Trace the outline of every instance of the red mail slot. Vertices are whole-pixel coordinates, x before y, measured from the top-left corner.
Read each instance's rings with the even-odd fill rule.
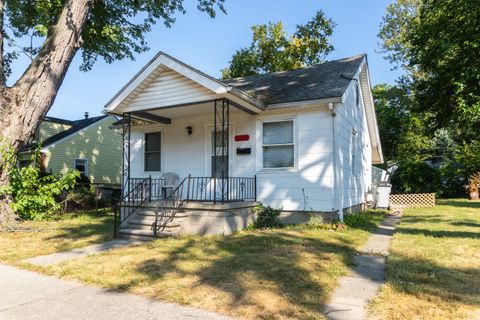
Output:
[[[249,135],[247,134],[243,134],[245,135],[236,135],[235,137],[235,141],[248,141],[249,139]]]

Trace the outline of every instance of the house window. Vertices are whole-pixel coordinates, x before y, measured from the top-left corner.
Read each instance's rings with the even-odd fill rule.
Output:
[[[288,121],[270,122],[263,122],[263,168],[290,168],[294,167],[294,147],[293,120]]]
[[[88,172],[87,171],[88,167],[87,169],[88,161],[85,159],[75,159],[74,161],[74,165],[75,169],[79,171],[81,175],[87,175]]]
[[[151,133],[145,133],[145,171],[161,171],[161,132],[153,132]]]

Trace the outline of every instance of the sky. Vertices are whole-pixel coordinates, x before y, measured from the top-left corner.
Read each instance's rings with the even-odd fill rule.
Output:
[[[196,0],[185,0],[186,15],[177,14],[175,24],[170,28],[166,28],[161,22],[146,36],[151,51],[135,55],[135,61],[127,60],[117,61],[111,64],[99,60],[91,71],[87,72],[78,71],[81,60],[78,54],[72,63],[50,111],[47,115],[73,120],[82,118],[85,111],[92,116],[101,115],[104,106],[118,91],[127,82],[159,51],[163,51],[184,62],[212,76],[219,78],[221,69],[227,66],[234,52],[238,49],[249,45],[251,41],[251,26],[264,23],[281,21],[289,34],[294,33],[296,24],[304,24],[312,18],[317,10],[321,10],[337,24],[331,39],[335,51],[328,56],[327,61],[367,52],[372,84],[392,83],[400,76],[400,71],[394,70],[379,51],[377,34],[385,9],[393,0],[225,0],[227,14],[219,13],[213,20],[206,14],[196,10]],[[20,75],[24,61],[19,61],[15,66],[13,78]]]

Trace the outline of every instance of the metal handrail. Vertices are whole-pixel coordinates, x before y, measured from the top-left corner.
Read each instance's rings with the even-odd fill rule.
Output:
[[[152,228],[155,239],[159,231],[163,231],[181,209],[184,203],[190,201],[195,201],[214,202],[220,199],[223,201],[235,201],[252,200],[256,201],[256,176],[252,177],[229,177],[224,179],[220,179],[211,177],[193,177],[189,176],[185,178],[170,192],[162,199],[160,205],[155,206],[155,220],[152,224]],[[147,178],[131,178],[134,185],[133,189],[123,196],[119,202],[114,208],[114,235],[117,236],[118,226],[124,222],[140,207],[147,201],[152,201],[152,177]],[[214,192],[216,183],[221,183],[226,184],[227,188],[220,194]],[[122,218],[120,207],[125,210]]]
[[[151,185],[151,177],[140,180],[137,185],[121,198],[118,203],[114,207],[114,237],[117,237],[118,227],[116,226],[121,225],[150,197],[150,190],[147,191],[147,181],[149,189]],[[122,219],[121,212],[121,208],[128,209],[126,213]],[[123,202],[128,202],[128,205],[124,205]],[[118,215],[120,212],[120,219],[118,219]],[[120,220],[120,223],[117,222]]]
[[[156,239],[158,231],[163,231],[170,222],[173,221],[176,215],[180,210],[183,204],[188,201],[188,191],[189,189],[191,176],[189,175],[188,177],[184,178],[174,190],[168,194],[166,196],[162,201],[161,207],[157,205],[155,208],[155,220],[152,225],[153,233],[153,238]],[[183,193],[185,181],[188,181],[187,192],[187,198],[183,199]]]
[[[241,177],[229,177],[227,181],[229,187],[226,195],[219,195],[212,192],[215,188],[211,185],[217,183],[217,179],[210,177],[192,177],[189,175],[180,182],[176,188],[166,195],[161,204],[155,207],[155,220],[152,224],[153,236],[156,240],[158,232],[162,231],[167,227],[168,223],[172,222],[177,214],[185,203],[191,201],[197,201],[214,202],[216,197],[221,197],[228,201],[240,201],[250,199],[256,201],[256,176],[251,178]]]

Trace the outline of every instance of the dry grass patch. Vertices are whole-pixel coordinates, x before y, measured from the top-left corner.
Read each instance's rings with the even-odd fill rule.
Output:
[[[95,213],[83,213],[73,215],[69,214],[63,215],[58,220],[39,222],[28,221],[22,222],[15,226],[16,231],[0,231],[0,262],[19,265],[21,260],[41,255],[44,255],[68,250],[106,241],[111,239],[113,234],[112,228],[113,224],[113,215],[98,215]]]
[[[163,239],[137,246],[120,248],[82,259],[68,262],[48,268],[48,272],[59,276],[79,279],[84,282],[111,289],[124,290],[156,299],[194,306],[238,317],[252,319],[321,319],[323,309],[340,276],[345,275],[357,248],[367,241],[370,232],[365,230],[351,229],[336,232],[311,228],[286,228],[272,231],[243,231],[230,236],[195,237],[191,236],[174,239]],[[376,223],[382,218],[376,216]]]
[[[480,203],[459,200],[441,201],[436,208],[412,209],[406,210],[394,237],[390,254],[387,264],[387,282],[378,298],[374,301],[371,307],[372,314],[375,319],[475,319],[480,317]]]

